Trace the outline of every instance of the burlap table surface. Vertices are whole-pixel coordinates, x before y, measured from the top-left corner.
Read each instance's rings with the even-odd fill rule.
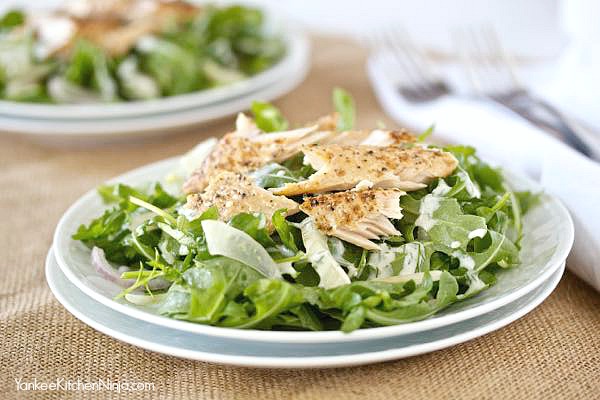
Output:
[[[124,394],[129,398],[279,399],[284,398],[335,399],[447,398],[468,399],[508,398],[531,399],[600,398],[600,296],[584,283],[567,272],[554,293],[536,310],[501,330],[452,348],[412,358],[368,366],[327,370],[272,370],[230,367],[179,359],[140,349],[120,342],[94,330],[73,317],[54,299],[45,281],[44,262],[56,223],[67,207],[81,195],[104,180],[136,167],[181,153],[203,138],[228,131],[234,121],[230,120],[153,142],[123,144],[83,150],[45,147],[17,137],[0,137],[0,398],[116,398],[125,395],[110,391],[88,392],[76,391],[18,392],[15,380],[49,382],[57,379],[94,381],[99,380],[153,382],[156,390]],[[331,88],[337,85],[347,88],[356,98],[359,111],[359,126],[372,127],[380,120],[391,126],[373,96],[364,71],[364,53],[351,43],[340,39],[319,37],[314,40],[313,66],[304,84],[276,103],[292,121],[310,120],[329,110]]]

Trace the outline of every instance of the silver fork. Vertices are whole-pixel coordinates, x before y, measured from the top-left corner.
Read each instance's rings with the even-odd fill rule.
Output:
[[[594,152],[582,139],[575,124],[565,115],[549,103],[535,96],[524,87],[518,79],[512,58],[503,48],[497,35],[491,26],[485,26],[478,30],[470,29],[455,32],[455,40],[460,57],[469,79],[477,95],[487,98],[505,107],[524,118],[533,124],[559,137],[572,147],[588,157],[594,157]]]
[[[545,131],[561,137],[571,146],[589,157],[595,155],[587,144],[580,138],[574,124],[556,108],[546,102],[531,95],[518,81],[512,61],[501,45],[494,31],[488,27],[480,38],[476,31],[457,32],[456,42],[461,58],[477,96],[491,100],[509,109]],[[423,103],[432,101],[444,96],[454,94],[450,85],[434,73],[430,61],[414,43],[403,29],[396,27],[387,27],[358,38],[374,52],[384,51],[388,56],[379,60],[386,71],[393,71],[392,81],[398,81],[398,91],[408,101],[414,103]]]
[[[384,52],[387,56],[381,60],[383,66],[386,71],[394,71],[393,81],[400,80],[398,90],[407,101],[415,103],[422,103],[431,101],[451,93],[451,88],[447,83],[434,73],[430,62],[419,47],[414,44],[407,32],[400,28],[388,26],[380,30],[371,32],[359,38],[372,52]]]

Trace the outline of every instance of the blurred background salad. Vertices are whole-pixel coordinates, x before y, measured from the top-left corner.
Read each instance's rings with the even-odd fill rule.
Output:
[[[285,45],[279,36],[269,34],[263,13],[256,8],[233,4],[221,6],[209,4],[197,5],[181,1],[138,0],[124,2],[91,0],[67,2],[52,10],[24,9],[21,4],[4,5],[0,19],[0,98],[13,101],[55,103],[87,103],[142,100],[188,93],[240,81],[267,69],[276,63],[285,54]]]

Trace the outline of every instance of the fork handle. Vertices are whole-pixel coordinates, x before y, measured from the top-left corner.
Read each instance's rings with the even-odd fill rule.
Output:
[[[566,142],[570,146],[590,158],[594,158],[594,151],[582,140],[573,123],[559,110],[547,102],[533,96],[525,90],[516,90],[509,95],[498,97],[493,97],[494,100],[539,127],[552,133],[558,133]]]

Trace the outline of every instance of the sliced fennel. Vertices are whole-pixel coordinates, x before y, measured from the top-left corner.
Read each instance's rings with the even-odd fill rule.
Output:
[[[280,269],[263,246],[246,233],[230,226],[222,221],[214,220],[205,220],[201,223],[204,233],[209,253],[214,256],[217,255],[225,256],[245,264],[251,267],[266,277],[280,279],[282,278]]]
[[[423,280],[425,276],[426,272],[417,272],[417,273],[402,275],[392,276],[384,278],[378,278],[373,280],[375,281],[391,283],[402,283],[407,282],[411,280],[414,280],[416,284],[420,284]],[[438,281],[444,271],[437,270],[428,271],[433,281]]]
[[[299,225],[301,231],[302,239],[306,249],[307,257],[320,278],[319,286],[328,289],[350,283],[350,279],[346,273],[340,265],[335,259],[329,250],[326,236],[318,230],[311,218],[305,218]]]

